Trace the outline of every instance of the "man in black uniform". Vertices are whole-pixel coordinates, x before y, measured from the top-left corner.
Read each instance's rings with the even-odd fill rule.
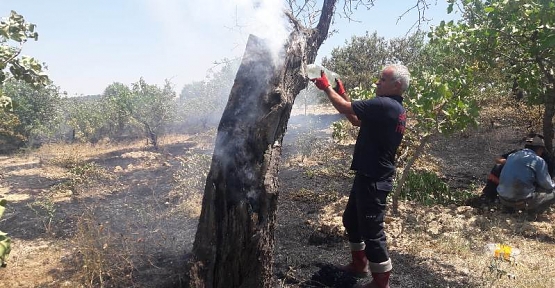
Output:
[[[346,116],[353,125],[361,127],[357,138],[351,167],[356,173],[346,208],[343,215],[343,223],[347,232],[352,254],[352,262],[342,268],[358,276],[367,276],[370,271],[374,280],[362,287],[389,288],[389,279],[392,266],[388,253],[384,228],[384,221],[386,205],[386,199],[393,186],[393,179],[395,171],[395,156],[403,136],[406,123],[406,112],[402,104],[403,99],[402,95],[408,87],[410,79],[410,73],[404,65],[387,65],[382,71],[380,78],[377,83],[376,97],[369,100],[351,102],[340,80],[336,79],[337,85],[336,90],[332,89],[323,71],[320,78],[312,79],[318,88],[325,92],[333,105],[338,111]]]

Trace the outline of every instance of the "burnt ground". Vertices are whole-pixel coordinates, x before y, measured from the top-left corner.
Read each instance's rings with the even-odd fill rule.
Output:
[[[480,264],[475,268],[460,261],[452,261],[448,250],[460,248],[447,248],[447,252],[411,253],[415,246],[410,235],[404,235],[406,230],[418,231],[425,226],[426,237],[441,238],[441,231],[468,229],[468,234],[462,233],[473,243],[468,258],[478,258],[483,255],[480,241],[472,238],[476,226],[485,226],[477,229],[499,229],[498,221],[510,223],[523,221],[522,225],[549,227],[546,231],[538,228],[526,236],[547,243],[549,247],[553,247],[555,236],[552,223],[555,218],[553,210],[530,223],[517,214],[505,214],[498,204],[486,204],[476,199],[485,183],[486,176],[498,155],[522,146],[521,137],[530,131],[530,126],[515,124],[509,115],[508,119],[483,117],[487,125],[448,137],[434,137],[427,148],[427,152],[417,164],[416,169],[434,171],[447,183],[452,191],[463,191],[475,195],[470,200],[446,207],[426,207],[410,202],[400,202],[400,215],[393,215],[389,210],[386,228],[394,268],[390,287],[493,287],[495,282],[487,277],[488,269],[482,270],[480,275],[473,274],[472,269],[480,270]],[[353,144],[337,144],[330,140],[331,129],[322,129],[314,143],[328,143],[308,160],[299,159],[299,153],[284,153],[285,160],[280,173],[281,186],[276,237],[275,271],[282,287],[352,287],[356,283],[364,283],[367,279],[360,280],[343,273],[335,267],[349,263],[350,257],[347,241],[342,228],[341,215],[354,176],[348,172]],[[498,287],[551,287],[553,280],[541,283],[497,282]],[[298,139],[289,141],[283,141],[298,150],[303,147],[294,144]],[[436,219],[424,224],[419,219],[425,220],[430,215]],[[442,222],[458,228],[440,228]],[[511,231],[516,228],[509,226],[504,228]]]
[[[182,136],[164,140],[161,151],[154,151],[141,144],[114,147],[110,145],[42,147],[39,154],[33,152],[0,157],[0,198],[8,199],[9,207],[0,222],[0,231],[8,232],[12,240],[12,252],[6,268],[0,269],[0,279],[4,287],[177,287],[180,283],[184,252],[191,250],[200,208],[200,196],[212,152],[214,131],[202,134]],[[523,221],[519,216],[500,214],[496,207],[471,207],[463,204],[446,207],[425,207],[417,203],[402,201],[399,208],[400,215],[387,215],[386,228],[394,268],[391,281],[393,287],[552,287],[555,252],[554,213],[549,214],[534,222]],[[352,143],[339,144],[331,140],[331,123],[341,118],[330,108],[294,111],[283,144],[282,162],[279,175],[280,191],[277,217],[274,272],[277,287],[352,287],[358,280],[339,272],[335,266],[348,263],[350,256],[341,223],[341,215],[353,176],[348,170],[353,147]],[[434,171],[454,189],[465,189],[478,193],[495,156],[518,147],[518,140],[529,128],[505,123],[481,128],[447,138],[435,137],[422,160],[417,163],[418,168]],[[483,244],[487,239],[479,235],[480,231],[493,231],[500,235],[493,240],[508,240],[528,248],[529,254],[515,274],[526,276],[531,269],[538,280],[534,284],[491,279],[483,274],[490,266],[482,260],[470,262],[481,257],[480,252],[467,251]],[[96,164],[78,178],[69,167],[85,163]],[[545,258],[538,257],[539,251],[547,251]],[[469,244],[459,244],[456,239],[465,239]],[[503,268],[511,275],[513,267]]]
[[[281,186],[276,236],[275,272],[283,287],[352,287],[358,283],[363,283],[369,279],[357,279],[339,270],[336,266],[348,263],[350,259],[347,240],[341,227],[341,214],[354,176],[348,172],[353,144],[337,144],[330,140],[330,129],[321,134],[317,143],[326,142],[334,148],[324,148],[319,151],[324,155],[314,155],[311,160],[300,161],[298,156],[294,159],[287,160],[280,173]],[[447,266],[433,271],[419,263],[425,260],[393,247],[390,252],[395,269],[391,281],[391,287],[473,287],[472,283],[463,275]],[[465,160],[473,163],[471,172],[466,168],[459,170],[455,167],[442,177],[458,187],[470,187],[478,178],[483,179],[488,163],[483,163],[484,156],[478,158]],[[473,147],[468,147],[468,151],[455,151],[459,155],[466,152],[471,153],[475,151]],[[337,203],[331,210],[330,203]],[[438,143],[442,139],[435,139]]]

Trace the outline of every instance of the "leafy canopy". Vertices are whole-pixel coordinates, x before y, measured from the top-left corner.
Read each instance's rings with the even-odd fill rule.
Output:
[[[44,86],[49,83],[48,77],[44,72],[44,67],[34,58],[27,56],[20,56],[23,44],[29,39],[38,40],[38,33],[35,31],[36,25],[25,21],[23,17],[12,10],[8,18],[0,20],[0,109],[12,109],[11,99],[3,94],[1,88],[6,80],[12,77],[18,80],[21,80],[35,87]]]
[[[432,41],[439,39],[453,48],[455,52],[466,58],[476,59],[475,66],[481,69],[491,71],[498,70],[505,78],[500,80],[507,82],[517,81],[518,86],[529,93],[528,100],[532,103],[543,103],[543,96],[549,87],[553,87],[555,56],[555,2],[550,0],[490,0],[486,1],[464,0],[460,5],[464,10],[464,18],[460,23],[444,22],[431,33]],[[451,0],[450,8],[457,4],[456,0]]]
[[[476,88],[471,83],[475,80],[476,70],[471,59],[464,59],[452,52],[452,43],[439,38],[434,42],[426,43],[424,35],[418,33],[402,38],[387,40],[376,33],[371,34],[367,33],[363,36],[353,36],[345,46],[334,49],[330,58],[323,59],[323,65],[340,74],[352,99],[357,100],[369,99],[375,95],[373,85],[385,65],[393,63],[401,63],[407,66],[411,72],[411,83],[404,102],[415,125],[413,131],[416,135],[424,136],[439,133],[451,133],[465,129],[467,126],[476,124],[478,110],[474,97]]]
[[[417,33],[407,37],[388,40],[383,37],[378,36],[377,31],[371,34],[367,32],[364,36],[352,36],[351,40],[345,43],[345,46],[334,48],[331,53],[331,57],[324,57],[322,65],[339,74],[347,89],[358,87],[367,90],[372,89],[372,84],[376,82],[384,65],[391,63],[403,63],[406,65],[416,62],[419,54],[424,45],[424,35]]]

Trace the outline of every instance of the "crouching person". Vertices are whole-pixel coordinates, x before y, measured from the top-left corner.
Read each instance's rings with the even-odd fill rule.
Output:
[[[548,171],[548,167],[545,161],[541,156],[545,151],[544,141],[538,136],[526,139],[525,148],[509,155],[499,177],[499,183],[497,190],[499,197],[500,203],[507,208],[526,211],[532,215],[540,213],[546,210],[551,204],[555,203],[555,195],[554,193],[555,185]]]

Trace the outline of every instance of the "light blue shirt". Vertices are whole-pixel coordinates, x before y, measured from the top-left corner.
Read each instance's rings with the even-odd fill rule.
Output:
[[[532,194],[538,190],[552,191],[555,187],[555,185],[549,174],[546,162],[531,149],[525,148],[509,155],[500,175],[497,191],[501,197],[514,200],[521,200],[532,196]]]

